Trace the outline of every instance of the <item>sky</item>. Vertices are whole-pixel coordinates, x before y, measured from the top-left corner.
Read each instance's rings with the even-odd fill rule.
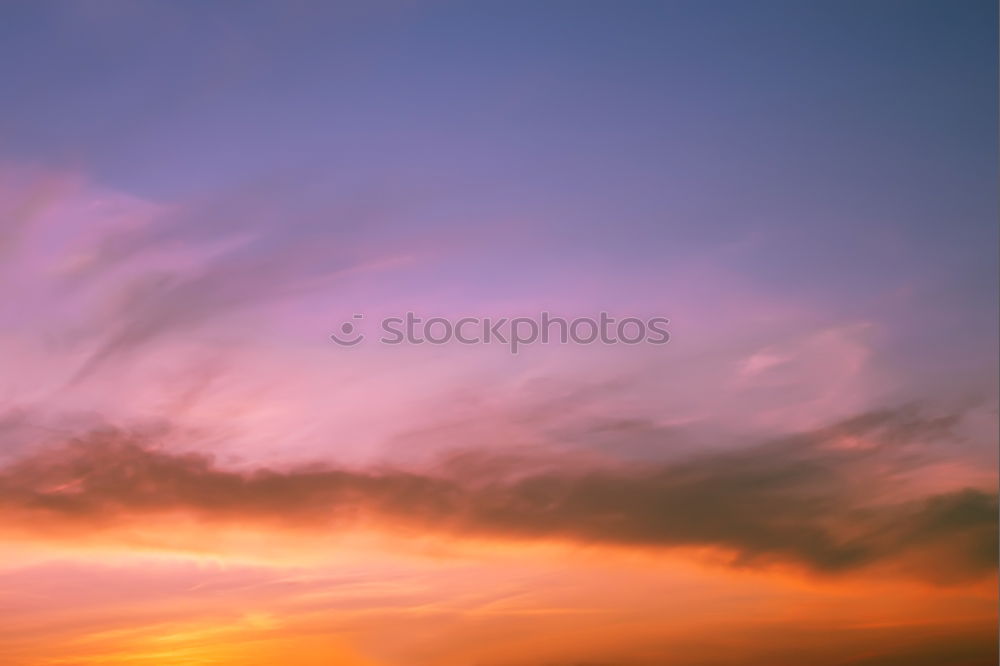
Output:
[[[414,2],[17,0],[0,8],[0,592],[0,655],[7,666],[201,665],[488,666],[739,666],[762,663],[831,666],[997,665],[998,455],[997,6],[980,0]],[[667,318],[667,344],[494,343],[382,344],[379,322],[408,314],[448,319]],[[330,338],[347,330],[364,337],[353,347]]]

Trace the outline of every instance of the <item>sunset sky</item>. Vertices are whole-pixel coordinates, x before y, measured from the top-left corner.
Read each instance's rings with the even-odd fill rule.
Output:
[[[11,0],[0,11],[0,666],[994,666],[997,661],[998,459],[997,4],[985,0],[327,1]],[[411,313],[440,318],[667,317],[669,344],[492,344],[381,344],[379,320]],[[331,340],[346,322],[366,337],[352,348]]]

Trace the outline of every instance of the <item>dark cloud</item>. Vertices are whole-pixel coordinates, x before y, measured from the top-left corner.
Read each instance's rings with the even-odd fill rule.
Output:
[[[359,471],[318,466],[282,471],[262,469],[246,473],[225,469],[205,455],[173,453],[144,438],[113,430],[98,431],[58,449],[34,454],[0,469],[0,506],[8,524],[40,530],[89,529],[168,512],[182,512],[206,521],[254,522],[291,528],[297,525],[341,525],[355,521],[374,521],[401,529],[526,539],[552,538],[642,547],[715,546],[734,553],[733,565],[752,566],[788,561],[822,573],[844,572],[879,563],[897,564],[917,576],[942,582],[963,580],[993,572],[997,564],[997,497],[995,492],[968,488],[927,496],[892,499],[878,481],[927,463],[914,449],[922,442],[947,437],[954,418],[923,418],[908,410],[870,413],[817,432],[668,463],[603,467],[508,456],[502,459],[469,451],[450,457],[432,470],[379,469]]]
[[[891,627],[827,627],[820,629],[784,625],[780,627],[759,627],[757,637],[768,639],[768,649],[762,652],[758,646],[743,644],[744,650],[733,650],[733,638],[727,637],[718,653],[707,657],[705,644],[690,644],[687,651],[679,650],[677,642],[644,644],[629,650],[627,646],[620,647],[617,653],[599,660],[592,657],[585,660],[524,660],[486,661],[483,666],[660,666],[666,663],[678,666],[744,666],[751,663],[809,664],[816,666],[997,666],[997,632],[993,622],[983,621],[970,626],[938,627],[931,631],[908,624]]]

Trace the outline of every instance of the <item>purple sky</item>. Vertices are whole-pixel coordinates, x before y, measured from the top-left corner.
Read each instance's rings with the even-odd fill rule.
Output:
[[[135,505],[207,520],[271,520],[271,511],[308,523],[310,502],[330,500],[297,465],[310,463],[363,472],[323,472],[358,491],[392,536],[439,522],[489,540],[549,538],[546,510],[567,514],[554,539],[730,550],[741,567],[779,560],[824,573],[885,563],[938,584],[930,569],[981,572],[937,543],[937,524],[906,503],[926,500],[930,508],[995,506],[997,447],[997,11],[995,3],[908,0],[572,2],[162,2],[158,1],[7,2],[0,17],[0,508],[11,516],[38,508],[23,497],[68,492],[71,507],[106,527]],[[503,345],[382,346],[373,340],[379,318],[411,311],[426,317],[659,316],[670,318],[669,345],[531,345],[515,356]],[[763,493],[760,503],[818,511],[815,525],[796,514],[753,529],[665,517],[671,533],[652,517],[579,525],[593,495],[614,502],[686,501],[735,480]],[[170,529],[135,530],[124,548],[187,552]],[[390,469],[438,470],[403,507]],[[337,347],[328,336],[360,313],[370,339],[354,350]],[[526,475],[567,490],[540,510],[516,482]],[[856,537],[865,552],[800,541],[827,518],[834,538]],[[467,665],[471,653],[421,662],[402,646],[397,659],[321,663]],[[452,524],[443,512],[455,475],[472,516]],[[228,557],[241,548],[201,535],[195,548]],[[213,501],[213,485],[245,490],[245,504]],[[264,466],[288,472],[273,482],[281,492],[249,473]],[[645,486],[649,479],[698,479],[695,487]],[[905,549],[931,532],[928,560]],[[9,576],[33,556],[20,553],[2,561]],[[746,598],[773,600],[753,577]],[[491,554],[476,566],[511,575]],[[865,543],[856,526],[892,536]],[[620,600],[629,614],[656,601]],[[959,613],[963,601],[949,598],[937,610]],[[327,552],[314,545],[288,547],[297,554]],[[441,564],[446,584],[466,579]],[[53,557],[88,559],[70,547]],[[893,608],[871,623],[898,620]]]

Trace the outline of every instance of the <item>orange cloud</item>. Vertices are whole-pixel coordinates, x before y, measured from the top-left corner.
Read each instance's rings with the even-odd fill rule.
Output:
[[[902,409],[865,415],[823,430],[744,448],[640,467],[552,464],[526,458],[457,454],[432,471],[337,469],[319,465],[282,471],[264,469],[248,472],[225,469],[203,454],[172,452],[118,430],[98,431],[59,448],[29,455],[0,470],[0,498],[6,529],[46,535],[113,528],[164,516],[185,516],[207,524],[255,525],[268,530],[371,529],[400,530],[432,535],[525,540],[562,540],[642,548],[705,547],[730,552],[732,566],[757,566],[786,563],[829,574],[891,564],[913,576],[947,583],[991,574],[997,566],[997,495],[989,489],[959,488],[931,495],[896,499],[873,485],[885,463],[900,468],[924,464],[905,453],[909,442],[946,435],[952,418],[926,419]],[[844,437],[862,437],[876,444],[863,447],[842,447]]]

